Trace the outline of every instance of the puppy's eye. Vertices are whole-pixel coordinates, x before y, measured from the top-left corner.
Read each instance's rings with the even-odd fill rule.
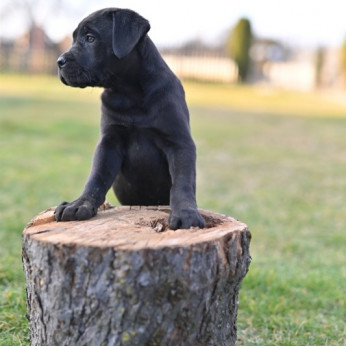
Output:
[[[95,41],[95,37],[93,35],[89,34],[87,34],[86,37],[86,41],[89,43],[91,43]]]

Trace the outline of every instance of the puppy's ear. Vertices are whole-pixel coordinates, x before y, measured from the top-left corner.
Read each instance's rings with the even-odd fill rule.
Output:
[[[112,46],[114,54],[120,59],[124,57],[130,53],[136,45],[141,38],[148,32],[150,28],[150,24],[147,20],[136,13],[130,10],[117,10],[113,12],[113,27]]]

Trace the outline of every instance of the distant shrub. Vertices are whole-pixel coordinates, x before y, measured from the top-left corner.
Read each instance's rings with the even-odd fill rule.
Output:
[[[344,79],[344,84],[346,88],[346,38],[345,38],[343,43],[341,47],[341,68]]]
[[[251,25],[249,20],[245,18],[241,18],[234,27],[231,31],[227,44],[227,48],[228,54],[232,57],[236,64],[238,68],[238,82],[245,82],[249,74],[250,67],[251,61],[249,53],[252,41],[252,32]]]
[[[323,68],[325,61],[325,50],[323,47],[319,47],[316,52],[315,63],[315,83],[316,87],[318,87],[322,86],[323,82]]]

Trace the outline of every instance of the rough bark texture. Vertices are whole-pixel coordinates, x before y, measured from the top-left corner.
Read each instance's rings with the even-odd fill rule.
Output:
[[[119,207],[100,211],[95,218],[82,222],[55,222],[52,209],[41,214],[28,225],[23,234],[23,265],[26,278],[27,306],[29,319],[31,345],[67,346],[74,345],[122,345],[139,346],[150,345],[179,346],[234,345],[236,341],[236,322],[239,285],[247,272],[251,258],[249,254],[250,233],[246,225],[227,216],[202,210],[208,228],[171,231],[167,227],[168,207],[145,207],[139,208]]]

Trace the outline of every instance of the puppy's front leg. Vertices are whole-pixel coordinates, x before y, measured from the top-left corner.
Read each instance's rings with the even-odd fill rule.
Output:
[[[104,202],[106,194],[114,181],[117,174],[121,166],[122,158],[120,147],[114,136],[103,136],[97,146],[95,152],[93,159],[92,169],[82,194],[79,198],[72,202],[63,202],[55,209],[55,217],[56,221],[86,220],[96,215],[98,207]]]
[[[187,147],[183,148],[176,148],[169,156],[169,165],[172,181],[172,186],[170,194],[170,199],[171,213],[169,217],[169,227],[172,229],[196,227],[205,228],[205,222],[198,211],[197,207],[195,194],[196,194],[196,151],[194,143],[191,140],[191,144]]]

